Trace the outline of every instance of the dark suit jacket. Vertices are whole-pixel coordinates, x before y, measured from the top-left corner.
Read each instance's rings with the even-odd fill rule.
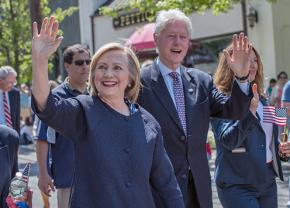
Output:
[[[212,125],[215,136],[217,148],[215,179],[218,185],[227,184],[261,184],[266,182],[266,172],[267,168],[266,163],[266,136],[259,120],[253,116],[253,114],[249,111],[241,120],[235,121],[216,119],[212,120]],[[278,155],[278,147],[279,143],[278,126],[273,124],[273,135],[271,145],[271,149],[273,156],[273,168],[282,181],[283,177],[280,159]],[[237,152],[237,148],[242,149],[242,152]],[[262,103],[265,104],[265,100],[261,99]]]
[[[232,118],[238,118],[248,109],[250,98],[244,94],[236,83],[234,83],[232,97],[227,99],[226,97],[217,91],[213,84],[212,79],[209,75],[196,69],[192,69],[181,67],[181,74],[184,90],[187,130],[187,135],[183,132],[176,109],[168,91],[165,83],[155,60],[153,65],[142,70],[141,79],[143,86],[138,99],[138,103],[152,114],[157,120],[161,126],[164,139],[164,144],[168,154],[174,167],[175,173],[182,192],[185,203],[188,199],[187,193],[189,168],[191,169],[195,184],[198,199],[201,207],[206,208],[212,207],[211,185],[211,181],[207,158],[206,149],[205,147],[206,143],[210,116],[214,116]]]
[[[8,92],[10,106],[10,110],[12,122],[13,128],[14,129],[18,132],[19,135],[20,131],[20,93],[18,89],[17,88],[13,88],[12,90]]]
[[[15,174],[18,170],[18,161],[17,157],[18,151],[19,139],[18,135],[16,131],[3,125],[0,125],[0,207],[5,208],[7,207],[6,204],[5,200],[8,194],[10,181],[15,175]]]

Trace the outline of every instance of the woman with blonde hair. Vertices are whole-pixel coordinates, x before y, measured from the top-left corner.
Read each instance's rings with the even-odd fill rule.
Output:
[[[251,101],[249,110],[242,119],[237,121],[217,119],[212,120],[213,131],[215,136],[217,151],[215,175],[215,179],[217,187],[218,196],[224,208],[243,208],[247,207],[256,208],[273,208],[277,207],[277,190],[275,178],[277,176],[283,181],[283,177],[280,159],[286,160],[290,155],[290,143],[279,145],[278,125],[263,122],[263,107],[268,105],[265,95],[263,93],[263,68],[260,56],[254,46],[250,54],[250,66],[249,75],[242,80],[245,90],[251,86],[254,96]],[[220,58],[219,64],[214,78],[214,82],[218,90],[228,95],[232,94],[230,90],[234,80],[235,76],[229,68],[224,53]],[[232,45],[226,49],[231,53]]]
[[[66,99],[57,98],[50,93],[48,81],[48,57],[55,52],[61,41],[61,37],[57,38],[58,26],[53,17],[45,18],[42,24],[40,32],[38,34],[37,24],[33,23],[32,57],[33,63],[33,84],[32,89],[34,110],[40,119],[60,133],[73,140],[75,147],[75,169],[70,202],[70,207],[85,207],[89,208],[100,207],[134,207],[145,208],[156,207],[152,195],[153,188],[161,196],[166,207],[184,207],[182,195],[176,180],[171,163],[164,148],[160,126],[151,115],[135,103],[140,87],[140,67],[136,55],[128,48],[116,43],[107,44],[100,48],[93,57],[90,67],[90,76],[89,80],[91,87],[90,95],[81,95],[74,98]]]

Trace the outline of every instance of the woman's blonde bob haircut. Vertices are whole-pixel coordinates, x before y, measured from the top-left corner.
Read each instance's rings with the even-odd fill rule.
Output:
[[[224,53],[223,52],[220,56],[219,63],[216,72],[214,76],[214,83],[219,91],[220,91],[228,95],[232,94],[231,93],[232,88],[234,80],[234,74],[227,63]],[[263,87],[263,76],[264,78],[263,71],[263,67],[260,56],[259,55],[257,51],[253,46],[252,49],[254,52],[257,58],[257,62],[258,66],[257,72],[255,78],[252,82],[257,84],[257,88],[259,95],[264,96]],[[226,50],[228,50],[231,55],[233,50],[233,45],[229,45]]]
[[[122,45],[118,43],[108,43],[101,47],[94,55],[91,62],[90,67],[89,81],[90,87],[90,95],[93,96],[97,96],[98,92],[94,83],[94,77],[97,63],[102,55],[110,51],[120,51],[121,56],[124,52],[126,56],[127,54],[128,62],[128,67],[130,75],[129,79],[130,81],[130,85],[126,88],[125,93],[125,97],[134,102],[136,101],[139,93],[140,87],[140,65],[137,57],[133,51],[129,48]]]

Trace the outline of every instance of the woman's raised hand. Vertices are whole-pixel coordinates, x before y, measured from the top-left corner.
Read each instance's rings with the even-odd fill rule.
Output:
[[[236,76],[240,77],[244,77],[248,75],[249,74],[250,62],[250,53],[252,49],[252,45],[249,42],[248,38],[242,33],[240,33],[239,36],[235,34],[232,41],[233,48],[232,52],[225,49],[223,52],[226,58],[227,62],[229,66]]]
[[[43,21],[41,27],[40,32],[38,32],[37,24],[35,21],[33,24],[33,28],[32,49],[32,57],[37,58],[43,58],[48,59],[50,55],[54,53],[57,49],[60,44],[63,37],[58,37],[57,39],[58,27],[58,23],[56,22],[54,17],[53,16],[48,19],[47,16]]]
[[[54,17],[50,17],[49,19],[47,18],[44,19],[41,26],[40,32],[38,32],[37,24],[35,21],[33,24],[32,52],[32,79],[32,93],[34,96],[36,103],[36,105],[40,111],[44,110],[47,102],[48,95],[50,90],[48,80],[48,60],[49,56],[55,52],[60,44],[63,37],[57,37],[58,27],[58,23],[56,22]]]

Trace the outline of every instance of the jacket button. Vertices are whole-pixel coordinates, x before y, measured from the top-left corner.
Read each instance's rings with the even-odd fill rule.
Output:
[[[126,182],[126,184],[125,184],[127,188],[131,187],[132,185],[132,183],[130,182]]]
[[[185,174],[183,174],[182,177],[182,179],[187,179],[187,175]]]
[[[262,144],[259,146],[262,148],[264,148],[264,145]]]
[[[126,148],[123,150],[127,153],[130,153],[130,148]]]
[[[185,136],[181,136],[180,139],[181,141],[185,141],[186,137],[185,139]]]

